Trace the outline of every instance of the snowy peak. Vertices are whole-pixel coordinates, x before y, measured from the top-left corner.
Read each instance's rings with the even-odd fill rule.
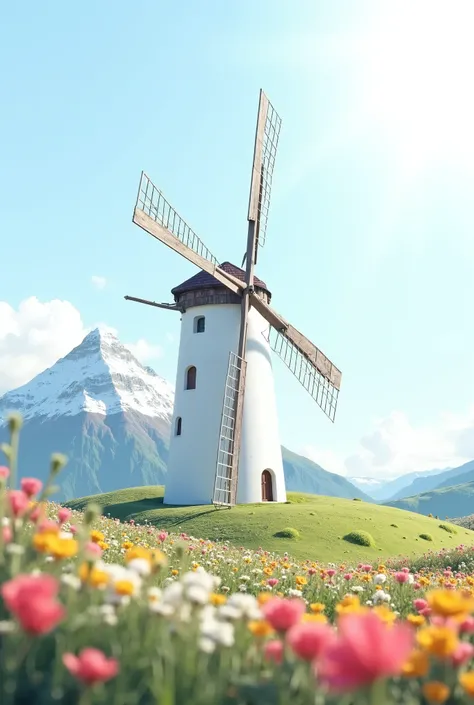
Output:
[[[0,424],[4,421],[7,413],[13,410],[19,411],[25,418],[71,416],[84,412],[108,415],[130,410],[152,417],[170,418],[172,414],[174,394],[173,387],[150,368],[145,368],[111,332],[97,328],[89,333],[80,344],[64,357],[23,386],[0,397]]]

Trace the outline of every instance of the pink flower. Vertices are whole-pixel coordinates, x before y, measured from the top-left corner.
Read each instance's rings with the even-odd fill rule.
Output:
[[[29,505],[29,498],[23,491],[19,490],[10,490],[8,493],[8,499],[10,506],[11,512],[15,517],[19,517],[23,515],[27,510]]]
[[[11,527],[8,525],[2,527],[2,531],[3,539],[4,544],[7,544],[11,542],[13,536]]]
[[[80,652],[79,656],[69,653],[65,653],[62,660],[64,665],[71,674],[80,681],[87,685],[91,686],[97,683],[106,681],[116,676],[119,670],[119,665],[117,660],[112,658],[108,659],[102,651],[94,648],[85,648]]]
[[[163,543],[167,538],[168,537],[168,533],[164,531],[163,531],[159,533],[158,536],[159,541]]]
[[[263,606],[263,614],[265,618],[276,631],[282,632],[286,631],[295,624],[299,622],[305,611],[305,603],[299,599],[290,599],[274,597],[267,601]]]
[[[474,617],[470,616],[468,616],[461,622],[460,627],[460,632],[463,633],[468,634],[472,634],[474,631]]]
[[[264,656],[266,660],[271,661],[278,664],[282,662],[283,658],[283,654],[284,650],[282,641],[277,640],[271,640],[266,643],[264,647]]]
[[[352,573],[345,573],[347,574],[343,574],[345,575],[343,576],[346,581],[350,581],[351,580],[353,576],[352,577]]]
[[[460,642],[451,657],[451,660],[454,667],[458,667],[466,663],[471,659],[474,654],[474,646],[467,642]]]
[[[329,689],[337,691],[346,691],[370,684],[378,679],[399,674],[413,647],[414,639],[413,629],[407,624],[386,625],[374,612],[359,614],[348,614],[339,620],[339,632],[335,640],[329,643],[324,650],[319,661],[315,662],[319,678]]]
[[[279,584],[279,580],[275,578],[270,578],[267,580],[267,584],[272,587],[274,587]]]
[[[393,576],[396,581],[400,584],[407,583],[409,580],[409,574],[407,571],[403,570],[402,571],[396,572],[395,572]]]
[[[421,598],[420,598],[413,600],[413,604],[415,608],[418,612],[420,612],[428,607],[428,604],[426,600]]]
[[[3,481],[9,478],[10,472],[9,468],[6,466],[0,466],[0,481]]]
[[[85,551],[89,559],[94,560],[98,559],[102,556],[103,552],[100,546],[96,543],[89,541],[85,547]]]
[[[324,623],[307,622],[294,625],[287,633],[287,641],[294,653],[299,657],[305,660],[310,661],[316,658],[321,654],[323,650],[335,637],[333,629]]]
[[[59,510],[58,515],[58,520],[60,524],[62,524],[68,521],[72,514],[72,511],[67,508],[64,507]]]
[[[35,478],[23,478],[21,481],[21,488],[26,495],[31,498],[39,493],[43,487],[43,483],[39,480]]]
[[[327,571],[327,575],[331,578],[336,574],[336,570],[332,569],[328,569]]]
[[[65,611],[61,604],[56,599],[59,585],[56,579],[48,575],[33,576],[29,575],[20,575],[15,578],[4,583],[1,588],[1,593],[7,609],[16,617],[24,631],[32,635],[38,635],[50,632],[64,617]]]

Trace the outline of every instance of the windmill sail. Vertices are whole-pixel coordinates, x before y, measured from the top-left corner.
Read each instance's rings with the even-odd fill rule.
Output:
[[[283,361],[309,393],[327,416],[334,421],[341,382],[341,372],[313,343],[290,324],[254,293],[251,298],[251,303],[268,322],[271,326],[269,340],[270,345],[274,351]]]
[[[220,269],[216,258],[164,197],[162,193],[154,185],[146,174],[142,172],[133,218],[133,222],[150,234],[193,263],[216,278],[235,293],[240,293],[245,287],[244,283]]]
[[[261,246],[265,244],[270,203],[272,181],[281,125],[281,119],[264,93],[260,90],[260,99],[255,144],[249,203],[248,220],[256,222],[256,244]]]

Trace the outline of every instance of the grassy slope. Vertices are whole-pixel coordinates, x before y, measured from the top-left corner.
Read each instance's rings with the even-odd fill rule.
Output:
[[[192,507],[170,507],[162,504],[163,487],[138,487],[72,501],[66,506],[81,510],[90,500],[98,503],[106,514],[124,520],[133,518],[137,522],[148,521],[156,526],[175,532],[184,531],[191,535],[202,538],[228,540],[232,543],[254,549],[260,547],[280,553],[287,551],[295,558],[331,561],[375,560],[400,554],[418,555],[430,549],[455,546],[460,543],[474,545],[474,532],[456,526],[457,535],[450,534],[439,527],[440,522],[417,514],[389,507],[330,497],[289,493],[290,504],[241,505],[230,509],[216,509],[210,506]],[[366,548],[347,543],[340,537],[353,530],[367,530],[376,541],[376,548]],[[300,531],[301,538],[297,540],[275,538],[273,534],[289,526]],[[433,535],[432,543],[418,537],[422,532]]]
[[[472,482],[453,486],[443,487],[403,499],[386,503],[386,506],[395,507],[419,513],[425,515],[431,514],[438,515],[443,518],[446,516],[453,518],[461,517],[472,513],[472,509],[474,505],[474,482]]]

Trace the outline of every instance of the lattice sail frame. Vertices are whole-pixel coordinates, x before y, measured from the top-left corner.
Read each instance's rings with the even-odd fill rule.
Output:
[[[265,122],[263,140],[262,157],[261,178],[258,211],[259,214],[257,224],[257,242],[258,246],[263,247],[266,240],[267,227],[270,204],[273,174],[282,120],[272,105],[268,100],[267,116]]]
[[[243,376],[242,382],[245,387],[246,361],[233,352],[230,351],[225,386],[220,428],[215,480],[213,498],[213,505],[232,506],[236,503],[236,478],[233,472],[235,451],[239,452],[235,442],[236,419],[240,377]]]
[[[156,188],[145,172],[142,172],[136,202],[136,208],[141,210],[154,220],[167,229],[184,244],[202,257],[218,266],[218,260],[204,244],[198,236],[187,224],[165,198],[160,190]]]
[[[309,393],[329,419],[334,423],[337,406],[339,391],[328,379],[321,374],[310,360],[304,356],[286,336],[283,331],[279,331],[270,326],[268,341],[272,349],[292,372],[301,384]]]

